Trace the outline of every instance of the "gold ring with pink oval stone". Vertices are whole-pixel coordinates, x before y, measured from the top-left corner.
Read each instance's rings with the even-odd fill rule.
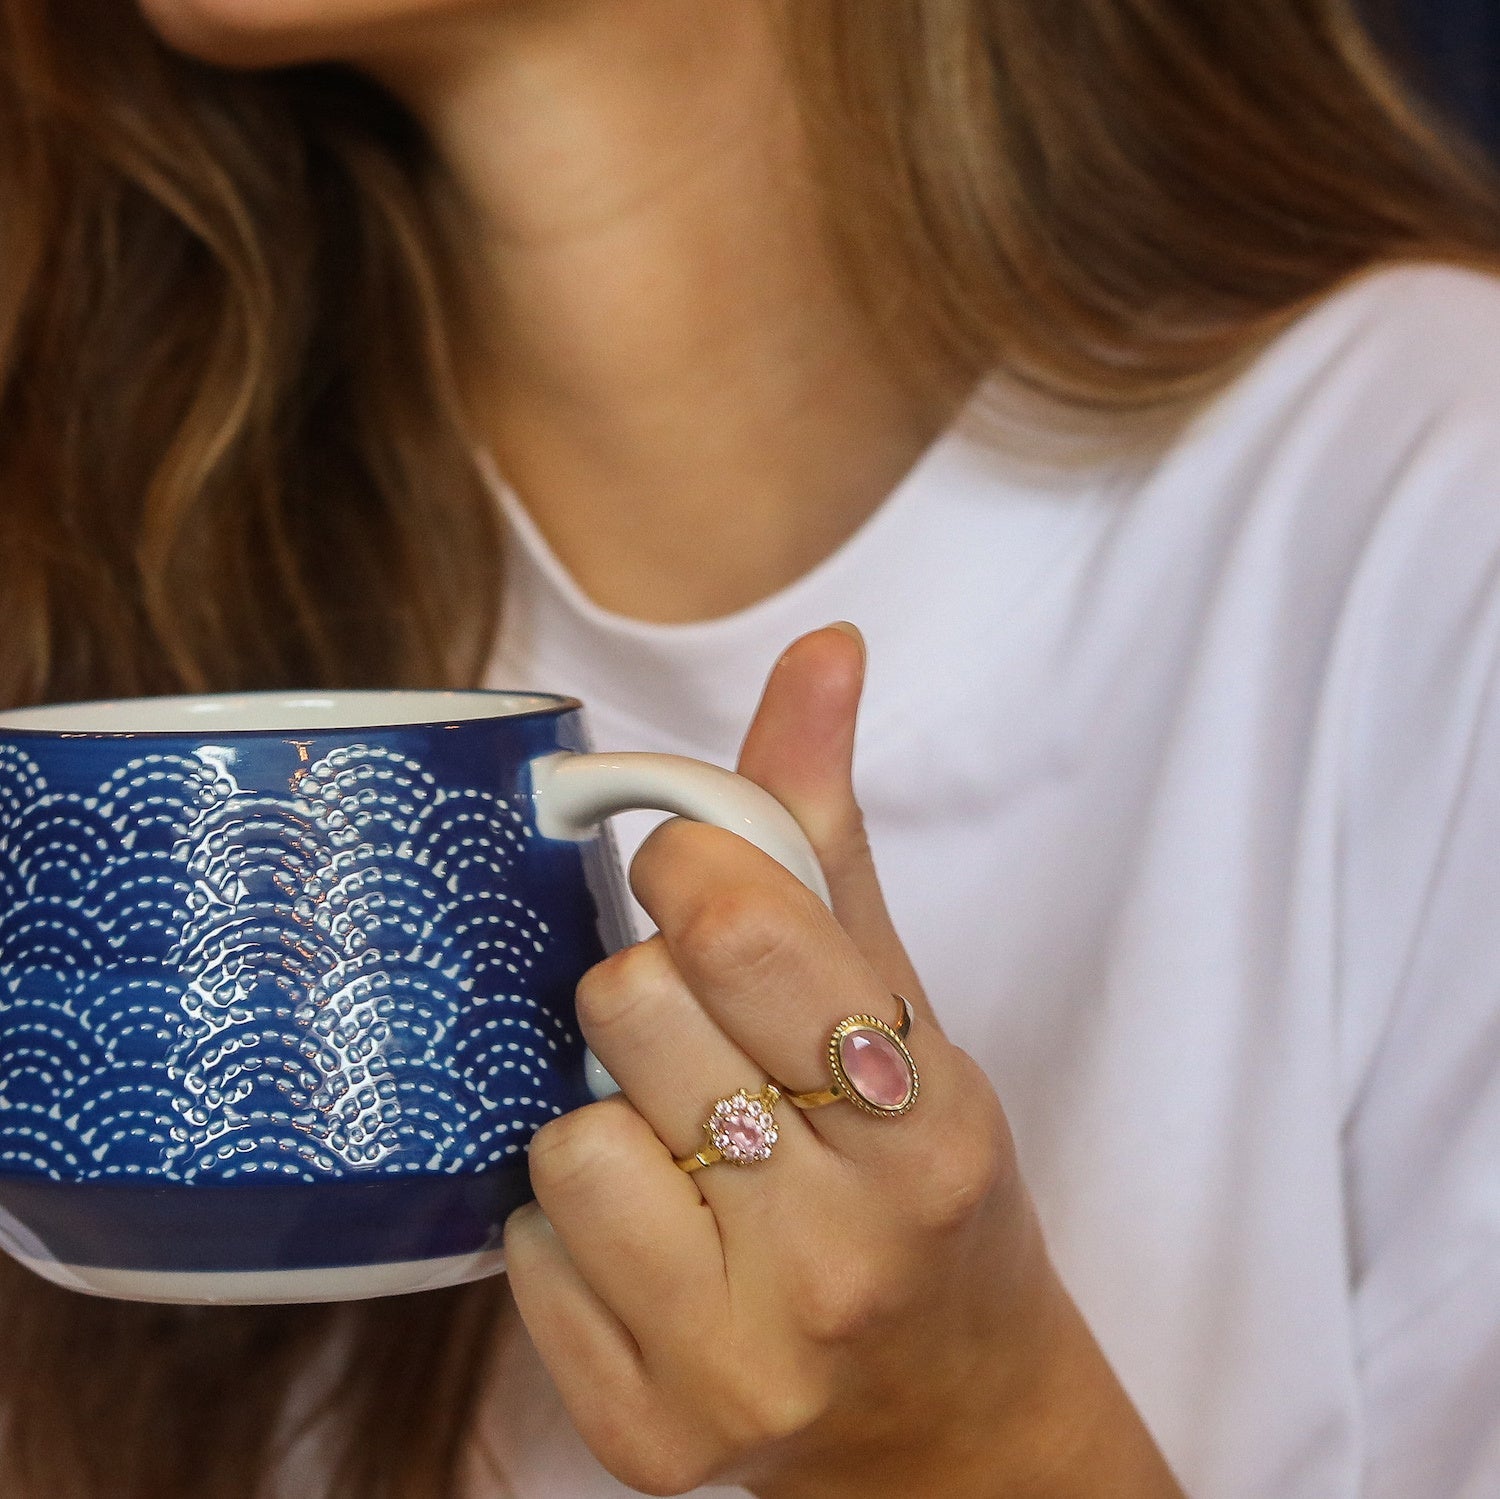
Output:
[[[893,995],[902,1004],[902,1015],[895,1028],[875,1016],[860,1014],[847,1017],[834,1027],[828,1045],[828,1062],[834,1079],[828,1088],[798,1094],[779,1084],[780,1095],[800,1109],[810,1110],[845,1099],[866,1113],[892,1118],[909,1112],[917,1100],[919,1085],[918,1071],[905,1042],[913,1020],[912,1004],[901,995]]]

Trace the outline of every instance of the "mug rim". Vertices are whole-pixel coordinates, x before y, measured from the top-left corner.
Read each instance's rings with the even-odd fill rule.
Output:
[[[0,739],[95,741],[174,740],[203,738],[247,740],[296,734],[337,734],[355,732],[385,732],[450,727],[465,723],[557,717],[584,707],[578,698],[562,694],[505,689],[358,688],[354,689],[298,689],[196,694],[151,695],[30,705],[0,713]],[[233,725],[216,719],[215,713],[283,701],[289,709],[344,706],[352,710],[369,699],[370,715],[353,715],[331,723],[289,722]],[[184,713],[203,712],[202,722],[170,727],[72,727],[56,722],[76,716],[82,721],[90,711],[119,710],[123,713],[138,706],[145,712],[166,706]],[[376,704],[396,699],[476,705],[478,711],[447,714],[432,712],[404,719],[378,715]],[[502,699],[532,705],[494,712]]]

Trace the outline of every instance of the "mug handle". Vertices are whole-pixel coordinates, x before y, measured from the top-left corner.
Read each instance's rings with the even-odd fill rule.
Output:
[[[574,753],[563,751],[536,760],[531,765],[538,829],[546,837],[579,842],[593,837],[601,820],[627,810],[660,810],[735,832],[783,865],[828,905],[831,899],[821,867],[804,833],[786,809],[762,788],[732,772],[688,757],[644,752]]]
[[[577,842],[595,837],[600,821],[619,812],[642,809],[659,810],[726,829],[737,834],[778,861],[827,904],[831,904],[827,883],[812,847],[791,814],[765,790],[727,770],[685,757],[647,752],[577,753],[564,751],[537,759],[531,766],[538,831],[545,837]],[[585,1074],[590,1091],[600,1099],[620,1090],[590,1049],[585,1055]]]

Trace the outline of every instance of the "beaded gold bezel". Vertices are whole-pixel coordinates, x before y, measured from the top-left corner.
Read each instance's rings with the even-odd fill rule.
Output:
[[[835,1085],[842,1097],[864,1112],[880,1117],[898,1117],[909,1112],[917,1100],[920,1084],[918,1070],[901,1034],[879,1017],[861,1014],[847,1017],[834,1027],[829,1039],[828,1058]],[[858,1030],[869,1030],[880,1034],[894,1046],[907,1069],[909,1084],[906,1097],[900,1106],[887,1107],[877,1104],[862,1094],[850,1078],[843,1064],[840,1045],[846,1037]]]

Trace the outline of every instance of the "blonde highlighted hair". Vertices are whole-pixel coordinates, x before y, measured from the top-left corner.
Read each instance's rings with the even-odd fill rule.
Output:
[[[169,54],[124,0],[79,10],[76,0],[0,0],[0,704],[188,689],[472,683],[492,648],[501,567],[498,521],[472,461],[459,392],[462,210],[414,124],[372,84],[334,67],[229,75]],[[1168,430],[1301,309],[1352,275],[1403,257],[1496,265],[1500,227],[1494,187],[1477,156],[1444,137],[1400,89],[1343,0],[802,0],[787,9],[790,48],[832,236],[865,309],[911,377],[955,394],[992,373],[1066,420],[1097,417],[1114,435]],[[0,1259],[0,1493],[64,1499],[254,1499],[290,1437],[288,1397],[334,1348],[339,1364],[303,1413],[322,1433],[327,1499],[438,1499],[455,1491],[504,1288],[488,1285],[345,1308],[173,1309],[90,1301],[39,1282]]]

